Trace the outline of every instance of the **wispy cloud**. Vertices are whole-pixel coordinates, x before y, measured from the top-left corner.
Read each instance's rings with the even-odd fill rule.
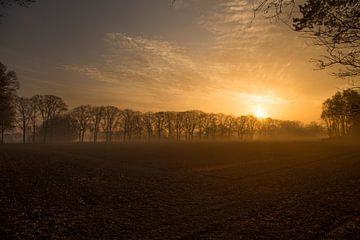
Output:
[[[72,71],[80,73],[92,79],[100,81],[111,82],[125,87],[130,85],[148,89],[167,89],[171,88],[188,89],[198,85],[205,79],[199,68],[198,63],[194,61],[188,50],[175,43],[159,39],[140,36],[133,36],[123,33],[108,33],[105,37],[105,41],[107,45],[107,51],[100,56],[98,62],[93,66],[70,65],[70,64],[62,66],[65,71]]]
[[[112,81],[108,79],[101,73],[97,67],[82,66],[70,65],[61,65],[60,68],[66,71],[70,71],[77,72],[83,74],[88,77],[95,80],[100,81],[108,82],[112,82]]]
[[[199,20],[199,24],[203,25],[207,30],[214,34],[216,41],[214,45],[218,48],[246,51],[248,52],[255,49],[258,45],[267,41],[278,33],[274,30],[274,25],[272,25],[265,19],[260,16],[254,18],[254,10],[256,5],[253,1],[243,0],[225,0],[213,5],[210,11],[206,12]]]

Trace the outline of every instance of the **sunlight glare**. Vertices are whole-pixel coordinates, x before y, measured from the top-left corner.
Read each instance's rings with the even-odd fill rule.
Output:
[[[266,116],[264,112],[261,108],[257,108],[255,111],[255,113],[254,113],[257,118],[265,118]]]

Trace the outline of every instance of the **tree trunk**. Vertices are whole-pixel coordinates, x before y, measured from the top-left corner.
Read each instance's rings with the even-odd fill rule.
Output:
[[[96,143],[97,141],[97,129],[95,129],[94,131],[94,135],[93,138],[94,136],[93,142]]]
[[[1,144],[4,144],[4,127],[5,126],[1,125]]]
[[[43,139],[43,143],[46,143],[47,135],[47,123],[45,123],[44,128]]]
[[[24,126],[22,126],[23,130],[23,137],[22,135],[23,139],[23,144],[27,143],[26,142],[26,123],[24,120],[22,125]]]
[[[109,142],[113,141],[112,140],[112,129],[110,125],[109,130]]]
[[[32,142],[35,143],[36,131],[36,126],[37,125],[33,124],[33,127],[32,132],[33,130],[32,135]]]

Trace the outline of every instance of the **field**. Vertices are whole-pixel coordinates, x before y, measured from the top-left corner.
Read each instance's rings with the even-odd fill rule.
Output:
[[[142,143],[47,145],[5,145],[0,147],[0,239],[360,239],[360,145],[319,142],[254,142]]]

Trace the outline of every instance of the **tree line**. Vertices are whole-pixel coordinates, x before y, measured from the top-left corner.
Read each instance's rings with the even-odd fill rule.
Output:
[[[4,143],[4,135],[6,131],[15,130],[20,131],[23,143],[29,142],[68,141],[77,141],[81,142],[88,141],[96,142],[101,141],[110,142],[114,141],[149,140],[159,139],[176,140],[211,139],[229,139],[252,140],[254,136],[273,137],[285,135],[301,136],[320,135],[323,131],[323,127],[315,123],[307,125],[294,121],[282,121],[269,118],[265,119],[258,119],[252,115],[244,116],[236,116],[223,114],[207,113],[197,110],[178,112],[173,111],[155,112],[141,112],[128,109],[120,109],[114,106],[100,106],[82,105],[69,110],[67,105],[60,96],[48,95],[35,95],[29,98],[17,96],[16,92],[19,87],[15,72],[7,70],[6,66],[0,63],[0,116],[1,142]]]
[[[323,133],[323,128],[315,123],[305,125],[300,122],[275,120],[270,118],[264,119],[259,119],[251,115],[243,116],[237,116],[222,114],[207,113],[197,110],[178,112],[171,111],[157,112],[141,112],[128,109],[120,109],[114,106],[100,106],[82,105],[67,111],[65,103],[58,97],[50,95],[36,95],[30,98],[17,97],[16,103],[16,121],[18,128],[22,131],[23,143],[27,141],[35,142],[37,132],[41,137],[43,142],[60,140],[67,141],[77,141],[82,142],[89,141],[96,142],[103,141],[107,142],[120,141],[143,140],[178,140],[211,139],[228,139],[251,140],[256,136],[268,137],[283,136],[308,136],[319,135]]]

